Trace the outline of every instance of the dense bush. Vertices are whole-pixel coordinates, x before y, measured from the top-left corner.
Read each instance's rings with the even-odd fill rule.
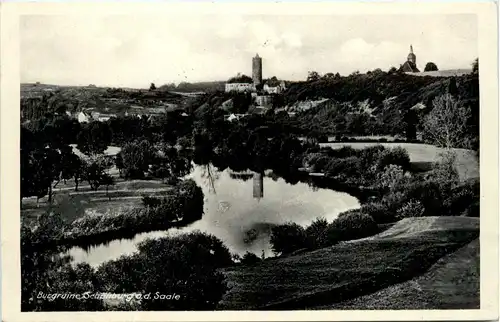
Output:
[[[336,241],[340,241],[363,238],[374,234],[378,232],[378,226],[371,216],[360,212],[359,210],[354,210],[343,213],[328,226],[328,235],[329,243],[335,243]]]
[[[411,217],[420,217],[424,215],[425,211],[425,209],[423,205],[420,201],[416,200],[410,200],[401,207],[397,212],[397,219],[401,219]]]
[[[356,179],[362,175],[362,164],[360,158],[353,156],[339,159],[333,158],[328,164],[326,170],[327,175],[337,179],[344,182],[356,182]]]
[[[404,171],[402,167],[398,165],[391,164],[386,166],[384,170],[376,175],[378,179],[376,185],[382,188],[393,190],[396,190],[409,184],[411,177],[406,173]]]
[[[450,193],[444,201],[445,214],[452,216],[457,216],[461,215],[474,217],[478,217],[479,215],[480,186],[478,180],[471,180],[459,186],[452,189]]]
[[[241,264],[246,265],[254,265],[260,262],[262,260],[258,256],[253,253],[249,252],[246,252],[241,259]]]
[[[374,146],[366,147],[366,148],[359,150],[358,154],[361,159],[363,163],[368,165],[376,164],[381,157],[381,156],[386,150],[385,146],[380,145],[376,145]]]
[[[396,165],[401,166],[404,171],[410,170],[410,159],[408,153],[404,148],[400,147],[396,147],[391,149],[387,149],[381,152],[377,164],[377,170],[382,171],[387,165]]]
[[[443,189],[450,189],[458,185],[460,178],[457,170],[455,165],[456,163],[456,154],[452,152],[448,151],[441,154],[440,159],[434,166],[432,170],[427,173],[425,177],[425,180],[434,182],[439,185],[443,187]]]
[[[321,248],[327,246],[328,242],[327,236],[328,223],[326,219],[322,218],[317,218],[306,228],[305,233],[307,237],[309,247],[314,249],[317,248]]]
[[[271,231],[270,242],[274,253],[283,255],[291,253],[295,251],[307,247],[307,241],[306,234],[304,228],[299,225],[295,223],[285,223],[287,224],[280,225],[273,227]]]
[[[382,201],[380,202],[371,202],[367,204],[362,206],[361,211],[363,213],[365,213],[371,216],[377,224],[382,224],[391,223],[397,221],[396,210],[390,209],[393,208],[389,206],[387,201]]]
[[[139,244],[137,253],[130,256],[124,256],[116,260],[104,263],[98,270],[105,292],[123,293],[138,292],[144,294],[152,293],[149,300],[143,300],[140,304],[140,310],[213,310],[228,288],[224,275],[217,270],[231,262],[231,257],[229,252],[222,242],[213,236],[197,232],[173,237],[165,237],[158,239],[149,239]],[[179,295],[179,299],[153,299],[157,293],[166,295],[173,294]]]

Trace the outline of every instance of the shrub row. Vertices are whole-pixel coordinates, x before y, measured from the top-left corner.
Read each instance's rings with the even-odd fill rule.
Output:
[[[409,183],[401,186],[388,192],[380,201],[372,202],[362,206],[361,211],[369,215],[379,224],[394,222],[407,217],[436,216],[462,216],[479,217],[479,181],[475,179],[466,182],[455,187],[451,187],[445,183],[429,180],[421,182],[415,181]]]
[[[314,172],[323,172],[329,177],[341,182],[352,185],[374,186],[378,180],[378,173],[384,171],[386,167],[392,165],[401,167],[402,171],[405,172],[410,170],[410,159],[406,150],[400,147],[388,149],[380,145],[372,146],[364,149],[355,149],[349,146],[345,146],[339,149],[323,149],[318,152],[312,153],[305,157],[305,162],[308,167],[311,167]]]
[[[323,218],[318,218],[306,228],[294,223],[288,223],[273,227],[270,240],[272,248],[274,253],[283,255],[287,255],[301,249],[316,249],[333,245],[341,241],[363,238],[374,234],[379,231],[378,226],[371,216],[364,213],[358,210],[353,210],[341,214],[333,222],[329,223]]]
[[[197,186],[193,180],[187,180],[182,182],[165,196],[161,198],[147,197],[143,198],[144,208],[135,208],[124,211],[119,211],[112,215],[87,215],[73,222],[71,229],[67,235],[67,239],[73,239],[86,238],[93,235],[112,234],[119,232],[124,234],[137,233],[161,229],[167,229],[175,225],[186,224],[201,219],[203,211],[203,194],[201,188]]]

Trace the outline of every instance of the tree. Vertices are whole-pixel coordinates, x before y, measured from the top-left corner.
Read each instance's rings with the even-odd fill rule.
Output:
[[[479,62],[477,57],[472,64],[472,74],[476,74],[476,76],[479,72]]]
[[[425,118],[423,126],[423,135],[425,140],[440,147],[449,149],[453,147],[468,147],[470,142],[468,135],[468,127],[467,123],[471,115],[470,110],[461,104],[451,94],[447,94],[437,97],[433,101],[433,109]]]
[[[149,168],[149,166],[152,162],[155,154],[155,149],[146,139],[141,141],[131,142],[126,144],[122,149],[119,155],[120,156],[116,164],[117,166],[123,174],[125,178],[140,179],[144,177]]]
[[[80,151],[86,154],[91,155],[95,155],[104,153],[104,152],[111,143],[111,132],[108,125],[105,123],[94,121],[83,126],[80,132],[77,137],[77,146]]]
[[[58,151],[49,147],[36,149],[26,154],[22,153],[23,159],[21,163],[22,168],[21,171],[21,192],[24,197],[32,196],[36,196],[38,200],[48,194],[48,202],[52,203],[52,183],[60,176],[61,162],[61,158]]]
[[[314,71],[309,71],[308,74],[307,81],[315,81],[320,79],[321,78],[318,72]]]
[[[83,170],[83,177],[90,185],[92,190],[97,191],[98,188],[106,182],[110,182],[106,180],[105,167],[102,160],[96,160],[84,165]]]
[[[152,162],[151,167],[149,171],[153,176],[172,183],[176,183],[180,178],[187,175],[191,170],[192,166],[191,159],[186,156],[181,155],[176,148],[171,148],[167,147],[163,149],[163,150],[161,155],[157,155],[153,158]]]
[[[229,83],[246,83],[250,84],[253,83],[253,79],[250,77],[246,75],[239,74],[236,76],[231,78],[226,82]]]
[[[449,79],[448,88],[448,94],[455,96],[458,94],[458,89],[455,76]]]
[[[438,71],[438,68],[436,64],[432,62],[429,62],[425,65],[424,72],[431,71]]]
[[[151,83],[149,90],[152,91],[156,90],[156,87],[154,83]]]
[[[310,247],[314,249],[317,248],[325,247],[327,242],[327,233],[328,223],[325,218],[318,218],[308,226],[305,231]]]
[[[101,184],[105,186],[106,188],[106,195],[111,201],[111,197],[109,194],[109,187],[110,185],[114,185],[114,178],[110,175],[107,173],[103,173],[101,180]]]
[[[80,158],[72,151],[71,147],[67,146],[60,147],[61,161],[60,174],[56,182],[53,187],[56,188],[57,185],[62,179],[65,184],[67,180],[74,178],[76,184],[75,188],[77,189],[78,185],[77,179],[80,175],[76,173],[81,171],[81,164],[82,162]]]

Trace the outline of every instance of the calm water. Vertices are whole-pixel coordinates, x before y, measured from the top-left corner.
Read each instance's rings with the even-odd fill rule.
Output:
[[[318,217],[323,217],[330,221],[337,217],[340,212],[359,207],[359,201],[348,194],[325,189],[314,189],[303,182],[293,185],[286,183],[282,178],[275,180],[264,175],[250,173],[246,175],[247,180],[235,179],[234,174],[227,170],[218,173],[214,167],[196,166],[190,177],[194,179],[203,190],[205,197],[203,218],[187,227],[180,229],[172,229],[168,231],[144,233],[136,235],[133,240],[114,240],[108,244],[94,247],[87,251],[76,247],[69,252],[74,258],[75,263],[86,262],[94,266],[102,263],[136,251],[136,244],[148,238],[153,238],[197,230],[213,234],[222,240],[232,253],[244,254],[247,250],[260,256],[264,250],[266,256],[272,255],[269,243],[269,232],[272,226],[290,221],[302,225],[307,225]]]

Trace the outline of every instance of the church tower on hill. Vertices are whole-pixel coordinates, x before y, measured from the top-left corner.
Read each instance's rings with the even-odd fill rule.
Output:
[[[406,73],[416,73],[420,72],[416,64],[416,55],[414,54],[412,45],[410,45],[410,53],[408,54],[406,62],[402,65],[401,64],[400,70],[401,70]]]
[[[416,55],[414,54],[412,45],[410,45],[410,53],[408,55],[407,60],[411,62],[416,65]]]

